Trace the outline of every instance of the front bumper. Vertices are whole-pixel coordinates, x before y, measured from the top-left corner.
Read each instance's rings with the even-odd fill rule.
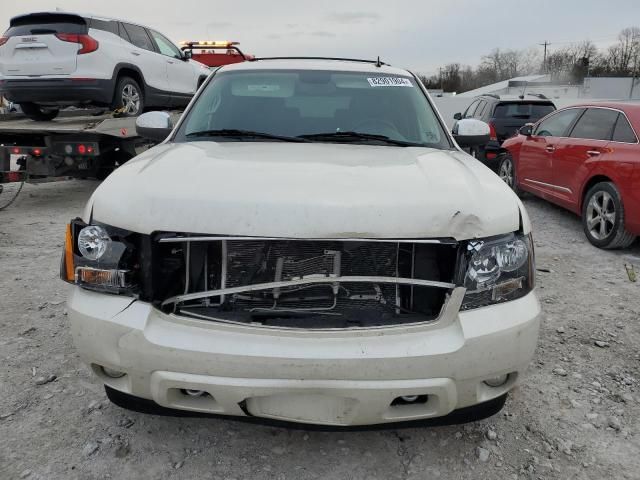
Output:
[[[9,100],[19,104],[29,102],[47,104],[73,104],[96,103],[106,105],[112,103],[115,83],[110,79],[52,78],[26,78],[13,79],[5,76],[0,82],[0,94],[5,96]]]
[[[540,307],[534,292],[516,301],[459,313],[434,323],[380,329],[331,331],[276,329],[202,321],[164,314],[146,303],[129,298],[100,294],[74,287],[68,303],[72,335],[82,357],[108,386],[125,393],[154,401],[164,407],[208,413],[260,417],[279,420],[337,426],[364,425],[440,417],[458,409],[483,403],[506,394],[524,372],[533,355],[538,336]],[[425,403],[391,405],[398,396],[427,395]],[[488,387],[483,380],[509,373],[509,380],[499,388]],[[127,373],[123,378],[114,379],[106,376],[100,366]],[[192,397],[183,393],[184,389],[207,391],[207,396]]]

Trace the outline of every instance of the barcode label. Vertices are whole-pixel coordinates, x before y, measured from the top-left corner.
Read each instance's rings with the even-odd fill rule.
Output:
[[[368,79],[370,86],[375,87],[413,87],[413,85],[409,79],[400,77],[373,77]]]

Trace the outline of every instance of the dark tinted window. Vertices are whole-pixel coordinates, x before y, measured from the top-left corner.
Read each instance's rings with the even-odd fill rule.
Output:
[[[123,24],[128,35],[131,43],[140,48],[151,51],[155,51],[153,44],[145,29],[142,27],[135,25],[125,23]]]
[[[132,42],[131,41],[129,37],[124,28],[124,26],[122,23],[118,23],[118,35],[123,39],[128,42]]]
[[[487,105],[487,102],[483,100],[483,101],[480,102],[475,112],[474,113],[474,117],[476,118],[480,118],[484,113],[485,109]]]
[[[70,33],[75,34],[86,34],[88,29],[84,19],[76,15],[58,14],[33,14],[13,18],[10,23],[10,28],[5,32],[5,36],[37,35],[42,34]]]
[[[610,140],[613,132],[614,125],[617,119],[618,113],[613,110],[598,108],[589,108],[585,113],[578,121],[570,135],[572,138],[576,138],[598,140]]]
[[[579,114],[583,113],[583,109],[575,108],[561,111],[542,121],[537,127],[534,134],[540,136],[551,136],[560,137],[565,136],[569,127]]]
[[[556,110],[553,104],[549,104],[528,102],[516,102],[514,103],[502,103],[497,105],[494,112],[494,118],[516,118],[528,120],[532,122],[536,121],[550,113]]]
[[[619,114],[613,134],[613,140],[617,142],[632,143],[637,143],[637,138],[633,130],[625,116],[623,114]]]
[[[90,21],[89,28],[105,31],[113,34],[118,35],[118,26],[117,22],[112,21],[108,21],[96,19],[91,19]]]
[[[463,118],[469,118],[473,117],[474,113],[478,106],[480,102],[479,100],[476,100],[468,107],[463,116]]]

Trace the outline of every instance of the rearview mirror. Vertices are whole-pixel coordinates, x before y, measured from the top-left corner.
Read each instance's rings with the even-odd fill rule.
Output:
[[[161,111],[152,111],[143,114],[138,117],[135,124],[136,132],[138,135],[144,138],[155,141],[162,141],[166,139],[173,129],[173,122],[169,113]]]
[[[462,115],[459,111],[458,113],[455,113],[453,117],[455,121],[456,120],[460,120],[462,119]]]
[[[193,53],[192,50],[183,50],[182,53],[182,59],[186,61],[192,58],[193,57]]]
[[[528,137],[532,136],[533,132],[533,128],[534,124],[530,123],[527,123],[518,130],[520,134]]]
[[[479,120],[473,119],[462,119],[455,124],[452,131],[454,138],[458,144],[462,148],[485,145],[490,141],[490,129],[488,124]]]

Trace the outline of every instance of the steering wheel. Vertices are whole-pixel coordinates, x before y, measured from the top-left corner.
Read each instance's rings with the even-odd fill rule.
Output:
[[[362,133],[383,134],[390,137],[399,138],[403,138],[399,131],[395,125],[388,121],[376,118],[369,118],[361,121],[356,125],[354,125],[353,130],[357,132]],[[390,132],[391,136],[383,133],[385,131]],[[367,126],[374,127],[372,128],[363,128]]]

